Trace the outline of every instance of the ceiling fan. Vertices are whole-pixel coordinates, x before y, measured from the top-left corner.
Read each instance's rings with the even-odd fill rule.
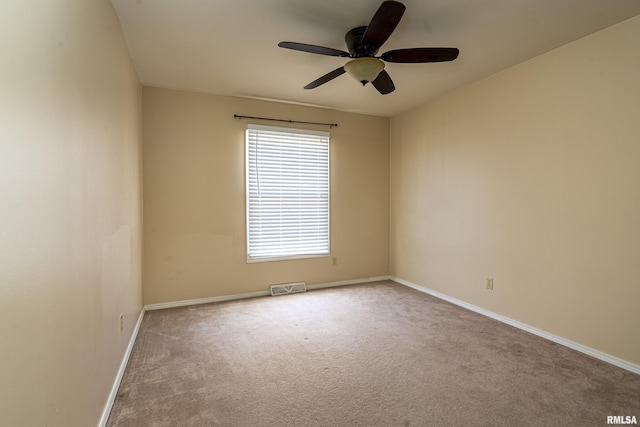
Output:
[[[349,58],[353,58],[344,65],[326,74],[305,86],[304,89],[313,89],[347,72],[364,85],[369,82],[383,95],[393,92],[395,88],[394,84],[388,73],[384,69],[384,62],[407,63],[423,63],[451,61],[457,58],[460,51],[456,48],[415,48],[392,50],[376,56],[377,52],[390,36],[397,26],[406,8],[401,2],[390,0],[385,0],[378,9],[367,26],[356,27],[346,33],[345,40],[349,52],[331,48],[301,43],[285,41],[278,44],[279,47],[317,54]]]

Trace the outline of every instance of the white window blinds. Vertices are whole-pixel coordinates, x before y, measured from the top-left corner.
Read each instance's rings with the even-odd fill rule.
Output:
[[[249,125],[246,134],[247,233],[248,262],[256,261],[329,255],[329,133],[283,128]]]

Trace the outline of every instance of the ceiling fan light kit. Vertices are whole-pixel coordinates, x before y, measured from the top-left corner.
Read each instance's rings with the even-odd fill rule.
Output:
[[[344,66],[345,71],[353,77],[356,81],[361,82],[363,86],[367,83],[375,80],[384,69],[385,65],[383,61],[379,59],[371,57],[360,57],[347,62]]]
[[[358,27],[351,30],[345,36],[348,52],[332,48],[288,41],[278,43],[279,47],[316,54],[348,58],[353,58],[344,65],[322,76],[304,87],[306,89],[313,89],[336,78],[346,72],[363,85],[369,82],[383,95],[394,91],[395,87],[388,73],[384,70],[385,62],[404,63],[423,63],[452,61],[458,57],[459,50],[455,48],[418,48],[400,49],[386,52],[379,56],[375,56],[379,49],[391,35],[399,23],[406,8],[402,3],[392,0],[385,0],[375,13],[368,26]]]

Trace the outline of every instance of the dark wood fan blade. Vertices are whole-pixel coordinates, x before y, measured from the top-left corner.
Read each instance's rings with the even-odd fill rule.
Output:
[[[317,87],[332,80],[341,75],[345,73],[344,67],[340,67],[330,72],[310,83],[303,88],[306,89],[312,89]]]
[[[386,62],[407,63],[422,63],[437,62],[452,61],[458,57],[459,51],[457,48],[411,48],[409,49],[402,49],[389,51],[382,54],[380,58]]]
[[[350,57],[349,53],[336,49],[308,44],[292,42],[285,41],[279,43],[278,46],[284,48],[300,51],[311,53],[331,56],[346,57]]]
[[[384,70],[379,73],[378,77],[371,82],[374,87],[383,95],[393,92],[395,88],[394,84],[389,75],[385,70]]]
[[[375,14],[367,27],[363,36],[362,43],[363,47],[372,46],[373,49],[369,48],[372,54],[378,50],[385,42],[396,28],[405,10],[405,6],[398,1],[386,0],[381,5]]]

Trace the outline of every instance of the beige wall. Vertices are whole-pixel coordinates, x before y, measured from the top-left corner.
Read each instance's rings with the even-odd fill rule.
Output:
[[[144,212],[144,296],[146,304],[266,291],[271,284],[305,280],[308,285],[388,275],[389,173],[389,119],[286,104],[145,87],[143,91]],[[246,264],[244,145],[244,130],[251,121],[234,119],[233,114],[281,118],[315,122],[336,122],[340,126],[331,130],[331,257],[337,257],[337,266],[332,266],[331,258],[323,258]],[[287,123],[255,122],[260,124],[296,126]],[[327,127],[299,125],[304,128],[327,130]]]
[[[391,273],[395,276],[640,365],[640,189],[640,21],[638,17],[507,70],[391,120]],[[485,290],[485,278],[495,278],[495,291]]]
[[[141,284],[141,189],[140,168],[141,90],[125,46],[118,22],[109,1],[75,0],[39,1],[3,0],[0,4],[0,173],[0,424],[4,426],[95,426],[99,420],[142,307]],[[119,332],[118,315],[124,313],[125,331]]]

